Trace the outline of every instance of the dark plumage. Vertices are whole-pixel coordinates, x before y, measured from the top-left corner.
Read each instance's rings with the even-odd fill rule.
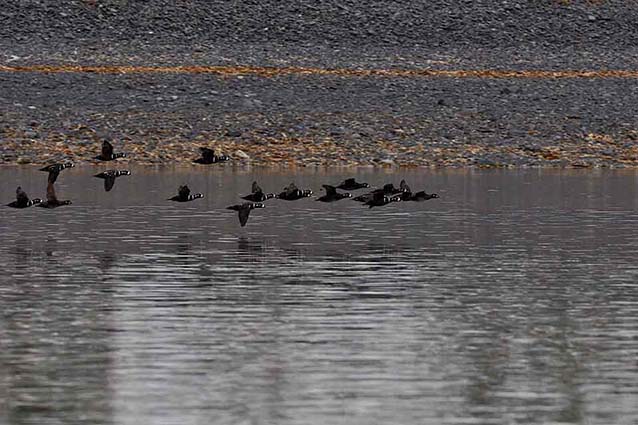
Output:
[[[279,199],[287,200],[292,201],[304,198],[304,197],[308,197],[312,195],[312,190],[302,190],[296,187],[295,183],[291,183],[289,186],[285,187],[283,191],[278,196]]]
[[[101,154],[94,158],[103,161],[108,161],[127,156],[123,153],[114,153],[113,145],[107,141],[103,141],[102,145]]]
[[[402,180],[400,186],[402,192],[398,195],[397,195],[392,198],[397,198],[402,201],[409,201],[422,202],[430,199],[439,198],[438,194],[428,194],[424,191],[420,191],[413,194],[410,188],[406,183],[405,180]]]
[[[244,227],[248,221],[249,215],[251,210],[257,208],[265,208],[265,205],[262,203],[243,203],[227,207],[227,209],[238,211],[238,215],[241,227]]]
[[[47,197],[46,201],[38,203],[37,206],[51,209],[59,207],[65,205],[70,205],[72,202],[69,200],[60,201],[57,199],[53,183],[49,182],[47,186]]]
[[[39,198],[29,199],[26,193],[22,189],[21,187],[17,187],[16,192],[16,200],[6,205],[15,208],[26,208],[40,203],[42,201]]]
[[[129,175],[132,173],[128,170],[108,170],[95,175],[94,177],[100,178],[104,179],[104,187],[106,192],[110,191],[114,187],[115,179],[120,176]]]
[[[185,202],[192,201],[196,199],[203,198],[203,194],[199,193],[192,195],[190,194],[190,190],[187,185],[184,185],[179,187],[178,191],[178,195],[168,199],[169,200],[179,202]]]
[[[434,199],[439,198],[439,195],[435,193],[431,194],[428,194],[424,191],[420,191],[414,194],[411,196],[410,201],[422,202],[430,199]]]
[[[330,185],[323,185],[323,187],[326,191],[325,195],[318,198],[317,201],[326,202],[332,202],[347,198],[353,197],[350,193],[338,193],[335,187]]]
[[[362,183],[356,182],[355,178],[348,178],[335,187],[342,190],[356,190],[364,188],[368,188],[371,186],[367,183]]]
[[[383,206],[393,202],[399,202],[401,199],[397,197],[389,197],[385,195],[381,192],[374,194],[373,198],[364,203],[371,208],[377,206]]]
[[[229,161],[231,159],[225,155],[216,155],[215,151],[212,149],[204,147],[200,147],[201,157],[194,160],[193,162],[201,164],[212,164],[216,163]]]
[[[390,196],[397,193],[401,193],[401,189],[394,188],[394,184],[390,183],[384,185],[383,188],[375,190],[359,196],[353,198],[353,200],[366,203],[371,200],[376,196],[380,194],[386,196]]]
[[[392,197],[397,198],[401,201],[407,201],[411,200],[412,196],[412,193],[410,188],[405,181],[406,180],[401,180],[400,185],[400,192],[398,195]]]
[[[44,171],[49,173],[48,182],[55,183],[60,172],[64,169],[74,167],[74,163],[68,162],[66,163],[57,163],[48,165],[40,169],[40,171]]]
[[[252,192],[250,195],[242,196],[241,198],[249,201],[256,202],[262,202],[269,199],[278,197],[272,193],[265,194],[259,185],[258,185],[256,181],[252,183]]]

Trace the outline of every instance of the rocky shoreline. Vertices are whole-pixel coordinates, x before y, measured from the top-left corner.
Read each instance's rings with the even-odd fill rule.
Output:
[[[539,71],[638,71],[638,32],[634,30],[638,15],[638,5],[620,1],[467,2],[454,0],[427,3],[328,1],[306,3],[195,1],[64,0],[55,2],[36,1],[8,2],[0,13],[0,164],[40,164],[63,160],[89,162],[98,153],[100,140],[108,139],[131,154],[128,161],[151,164],[190,163],[201,146],[211,146],[232,157],[235,163],[260,166],[613,167],[638,167],[638,120],[635,111],[638,78],[613,73],[591,78],[555,78]],[[309,67],[330,72],[225,75],[149,72],[104,74],[86,69],[80,72],[14,72],[10,68],[39,66],[129,66]],[[533,78],[495,78],[488,71],[538,72]],[[449,75],[426,75],[428,70],[449,71]],[[345,76],[333,71],[341,69],[356,70]],[[453,73],[467,72],[478,74],[462,78]]]

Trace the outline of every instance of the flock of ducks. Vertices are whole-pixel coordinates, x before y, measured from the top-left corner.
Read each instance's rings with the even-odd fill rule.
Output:
[[[321,202],[334,202],[342,199],[351,198],[372,208],[386,205],[391,203],[412,201],[421,202],[431,199],[440,198],[436,193],[429,194],[424,191],[414,193],[403,179],[397,189],[392,183],[386,184],[383,187],[355,197],[351,193],[338,191],[354,191],[371,187],[368,183],[357,182],[354,178],[349,178],[336,185],[322,185],[326,194],[316,199]],[[313,191],[309,189],[300,189],[293,183],[284,188],[281,193],[265,193],[257,183],[253,181],[250,195],[240,197],[246,201],[226,208],[238,212],[240,226],[246,226],[251,210],[265,207],[264,202],[270,199],[279,199],[289,201],[294,201],[312,196]],[[47,165],[39,170],[48,173],[46,200],[35,198],[31,200],[21,187],[16,188],[16,200],[6,205],[15,208],[26,208],[34,205],[50,209],[72,204],[70,200],[58,200],[54,185],[61,171],[75,166],[70,162]],[[202,146],[200,150],[201,156],[192,162],[202,164],[212,164],[225,162],[231,160],[228,156],[216,154],[214,150]],[[110,169],[95,175],[94,177],[103,179],[105,191],[109,192],[114,186],[117,177],[131,175],[130,170],[118,170]],[[192,194],[190,189],[187,185],[183,185],[178,188],[178,193],[167,200],[178,202],[189,202],[205,197],[200,193]],[[127,156],[123,153],[114,153],[113,146],[107,141],[103,141],[101,154],[93,158],[100,161],[111,161]]]

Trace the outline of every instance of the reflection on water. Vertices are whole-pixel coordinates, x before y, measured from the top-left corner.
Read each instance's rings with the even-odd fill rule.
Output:
[[[441,194],[440,200],[392,205],[370,210],[349,199],[327,205],[308,199],[292,203],[272,200],[241,229],[235,213],[224,210],[257,179],[265,191],[278,191],[293,180],[318,192],[322,183],[339,182],[346,174],[306,171],[294,175],[266,170],[235,172],[228,169],[139,169],[107,195],[90,177],[97,170],[82,166],[64,172],[57,192],[75,204],[55,210],[2,208],[0,259],[0,424],[74,423],[145,423],[164,424],[235,423],[462,424],[544,423],[633,424],[638,422],[638,268],[636,261],[638,212],[635,172],[483,171],[464,170],[383,172],[362,170],[355,176],[376,186],[406,177],[413,189],[424,188]],[[2,168],[0,194],[13,194],[18,183],[34,196],[43,191],[43,174],[26,168]],[[163,200],[184,182],[207,197],[185,205],[171,205]]]

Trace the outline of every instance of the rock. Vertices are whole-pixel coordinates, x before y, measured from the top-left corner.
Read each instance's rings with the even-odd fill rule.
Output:
[[[240,137],[242,134],[242,132],[238,130],[227,130],[226,132],[226,136],[236,138],[236,137]]]
[[[20,158],[19,156],[16,162],[18,163],[16,164],[27,164],[31,163],[31,159],[27,157],[21,156]]]
[[[250,156],[245,152],[241,150],[236,150],[233,155],[233,157],[242,160],[246,160],[250,159]]]

